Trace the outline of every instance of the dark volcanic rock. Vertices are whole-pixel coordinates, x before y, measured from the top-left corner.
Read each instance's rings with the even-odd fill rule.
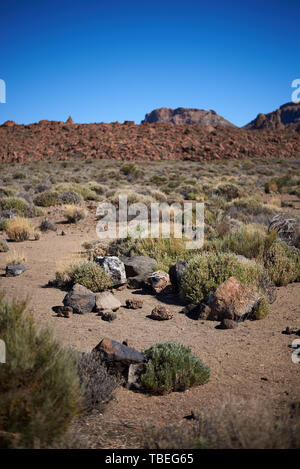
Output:
[[[95,305],[95,294],[91,291],[85,287],[79,284],[75,284],[71,290],[67,294],[64,298],[63,301],[64,306],[69,306],[73,308],[73,312],[79,314],[84,314],[90,312],[94,309]]]
[[[187,263],[182,261],[178,261],[177,263],[171,266],[169,270],[169,274],[170,280],[173,286],[178,290],[180,287],[181,279],[184,272],[186,268]]]

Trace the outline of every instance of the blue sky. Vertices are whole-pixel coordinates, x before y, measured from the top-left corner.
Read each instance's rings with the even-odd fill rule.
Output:
[[[70,114],[76,122],[105,122],[133,120],[139,123],[146,113],[158,107],[191,107],[214,110],[237,125],[244,125],[261,112],[269,112],[291,99],[291,81],[300,77],[300,1],[201,1],[184,0],[118,1],[67,0],[21,1],[9,0],[0,4],[0,78],[5,80],[7,88],[7,103],[0,105],[0,124],[8,119],[21,123],[35,122],[42,119],[65,120]]]

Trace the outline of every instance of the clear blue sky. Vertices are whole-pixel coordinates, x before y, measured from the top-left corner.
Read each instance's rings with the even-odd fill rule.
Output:
[[[0,104],[0,124],[8,119],[21,123],[37,122],[41,119],[66,120],[70,114],[76,122],[104,122],[134,120],[139,123],[146,113],[158,107],[189,107],[212,109],[237,125],[244,125],[255,117],[258,112],[269,112],[291,99],[291,81],[300,77],[300,1],[255,0],[235,1],[149,0],[145,1],[117,0],[56,0],[22,1],[8,0],[0,4],[0,78],[5,80],[7,87],[7,104]]]

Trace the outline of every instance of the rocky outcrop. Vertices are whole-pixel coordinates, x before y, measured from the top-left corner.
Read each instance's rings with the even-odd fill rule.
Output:
[[[300,130],[300,103],[289,102],[283,105],[278,109],[272,112],[265,114],[261,113],[252,121],[245,126],[246,129],[267,130],[282,130],[286,128],[296,130]]]
[[[181,125],[190,124],[206,126],[210,126],[217,127],[215,126],[235,127],[232,123],[220,116],[213,110],[205,111],[207,110],[180,107],[175,109],[166,108],[162,108],[156,109],[146,115],[144,121],[143,119],[142,124],[147,123],[170,123],[174,125]]]
[[[107,124],[100,123],[90,124],[74,124],[55,121],[43,121],[35,124],[21,125],[13,123],[0,125],[0,139],[1,143],[0,162],[20,163],[26,161],[62,159],[66,160],[87,159],[109,159],[143,161],[148,160],[153,161],[165,159],[198,161],[237,158],[299,158],[300,132],[285,132],[286,125],[281,130],[253,132],[249,130],[219,125],[215,128],[211,125],[158,123],[140,125],[115,123]]]

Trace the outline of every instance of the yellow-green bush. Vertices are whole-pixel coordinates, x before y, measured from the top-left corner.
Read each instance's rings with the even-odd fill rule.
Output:
[[[28,240],[34,229],[32,223],[26,218],[20,217],[18,216],[13,218],[6,221],[5,227],[5,231],[9,239],[15,241],[19,242],[23,241]]]
[[[187,267],[182,277],[180,292],[181,298],[188,303],[199,304],[204,301],[207,301],[209,297],[220,284],[232,276],[236,278],[244,284],[259,289],[260,278],[267,276],[263,266],[256,262],[248,259],[241,259],[232,253],[205,252],[193,258],[187,265]]]
[[[189,347],[177,343],[167,342],[153,344],[149,349],[143,351],[147,356],[147,360],[145,372],[141,376],[141,382],[145,389],[156,394],[163,394],[175,391],[182,391],[194,385],[206,383],[209,379],[210,373],[209,367],[205,366],[191,351]]]
[[[59,205],[60,204],[59,195],[57,192],[49,190],[41,193],[35,197],[34,201],[35,205],[43,207],[47,207]]]
[[[288,284],[288,283],[300,281],[300,250],[296,248],[288,246],[284,241],[276,241],[271,246],[265,255],[264,264],[272,281],[278,286],[283,286]]]
[[[37,439],[42,446],[50,444],[66,431],[74,416],[80,412],[81,404],[79,381],[77,370],[77,363],[72,352],[63,349],[52,337],[49,331],[44,330],[37,332],[31,316],[26,312],[27,306],[26,301],[8,301],[4,298],[4,294],[0,292],[0,336],[6,345],[6,363],[0,366],[0,431],[21,434],[22,444],[28,447],[32,447]]]
[[[102,291],[112,287],[113,283],[111,277],[100,265],[95,262],[91,261],[77,261],[79,262],[74,262],[56,271],[56,285],[62,288],[71,286],[78,283],[84,286],[94,292]]]

